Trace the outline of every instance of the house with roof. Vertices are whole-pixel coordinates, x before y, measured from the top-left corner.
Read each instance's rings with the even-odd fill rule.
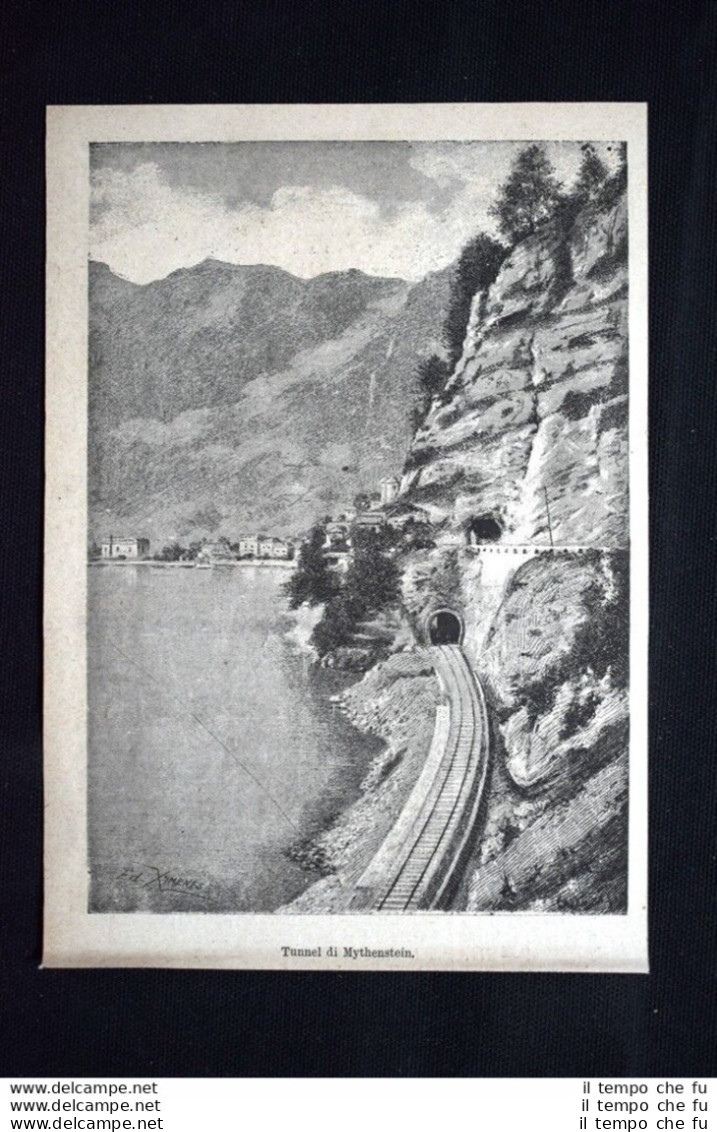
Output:
[[[140,537],[113,536],[111,533],[108,538],[104,539],[101,544],[101,557],[106,560],[119,559],[141,559],[149,557],[150,544],[149,539]]]
[[[376,510],[359,511],[353,523],[354,528],[361,529],[379,530],[386,525],[387,518],[384,512]]]
[[[293,548],[292,544],[288,541],[277,537],[259,533],[255,535],[244,535],[239,537],[239,557],[250,557],[268,559],[288,559],[292,556]]]
[[[289,543],[282,539],[272,536],[258,536],[258,554],[259,558],[286,559],[290,556],[290,547]]]
[[[241,535],[238,541],[239,545],[239,557],[258,557],[259,551],[259,535]]]

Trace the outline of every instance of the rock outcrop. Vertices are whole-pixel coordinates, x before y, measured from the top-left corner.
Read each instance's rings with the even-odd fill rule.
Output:
[[[628,410],[627,219],[623,197],[606,208],[584,210],[569,229],[531,236],[512,250],[489,291],[474,298],[463,353],[441,396],[436,399],[410,451],[399,504],[433,523],[438,546],[413,556],[404,575],[404,599],[420,638],[431,608],[446,604],[458,610],[466,626],[464,645],[487,691],[494,721],[494,768],[484,822],[460,900],[467,909],[625,911],[626,902],[629,560],[628,555]]]
[[[568,234],[534,235],[513,249],[488,293],[474,300],[463,354],[441,397],[436,401],[412,447],[403,484],[403,496],[450,532],[461,533],[474,515],[490,513],[500,522],[507,542],[549,543],[548,514],[555,543],[624,548],[627,541],[627,280],[625,203],[621,200],[605,213],[583,213]]]
[[[628,670],[629,662],[627,229],[624,198],[603,207],[585,209],[569,227],[541,232],[513,247],[490,290],[473,296],[462,356],[412,442],[395,511],[431,523],[434,547],[402,555],[403,607],[419,645],[426,643],[431,610],[455,609],[465,627],[463,645],[486,690],[492,723],[492,772],[480,826],[475,832],[472,856],[454,907],[467,911],[625,912],[627,895]],[[352,690],[355,718],[380,713],[382,736],[394,746],[391,685],[382,681],[380,666]],[[387,799],[391,765],[378,784],[366,784]],[[319,911],[322,897],[312,889],[303,898]]]

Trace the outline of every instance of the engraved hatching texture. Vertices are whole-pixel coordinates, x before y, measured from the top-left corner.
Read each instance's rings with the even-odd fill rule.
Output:
[[[628,461],[627,220],[624,196],[605,208],[584,210],[567,233],[531,236],[513,249],[487,293],[474,297],[462,355],[413,440],[398,504],[432,525],[436,547],[413,553],[403,570],[402,605],[419,640],[431,610],[445,606],[459,613],[465,626],[463,646],[485,688],[491,717],[493,755],[489,786],[462,885],[453,902],[454,911],[626,912],[627,901],[628,633],[629,626]],[[356,719],[380,710],[379,732],[391,742],[394,731],[391,685],[378,696],[379,676],[373,673],[346,698]],[[469,527],[475,519],[498,534],[494,547],[470,546]],[[304,907],[321,910],[323,898],[317,886],[299,898]],[[373,789],[386,791],[390,775]]]

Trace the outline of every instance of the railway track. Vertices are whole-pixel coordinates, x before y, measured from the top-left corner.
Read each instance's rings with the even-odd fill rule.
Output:
[[[356,907],[387,912],[417,911],[443,907],[450,897],[459,878],[471,832],[475,824],[487,776],[489,742],[487,715],[482,690],[460,646],[445,645],[432,648],[434,666],[448,700],[449,726],[433,740],[443,749],[433,750],[399,821],[377,855],[358,883]]]

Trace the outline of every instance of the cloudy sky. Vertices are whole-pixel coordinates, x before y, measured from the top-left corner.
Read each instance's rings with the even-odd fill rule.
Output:
[[[452,261],[468,239],[480,230],[496,234],[488,209],[523,143],[257,142],[248,143],[190,143],[96,144],[91,147],[91,258],[106,262],[118,275],[142,284],[210,257],[237,264],[263,263],[279,266],[301,277],[354,267],[371,274],[416,280]],[[568,188],[580,163],[580,142],[547,143],[546,149],[559,178]],[[608,145],[596,147],[609,162],[611,154]]]

